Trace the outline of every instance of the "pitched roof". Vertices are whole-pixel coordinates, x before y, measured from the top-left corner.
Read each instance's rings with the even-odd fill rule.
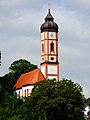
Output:
[[[18,89],[24,86],[28,85],[32,84],[31,85],[36,83],[37,82],[44,80],[45,80],[45,78],[40,69],[36,69],[32,71],[27,73],[22,74],[18,80],[17,81],[13,88],[16,89]]]

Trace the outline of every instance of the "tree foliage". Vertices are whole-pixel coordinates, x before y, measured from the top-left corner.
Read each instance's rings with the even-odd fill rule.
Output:
[[[89,98],[85,100],[87,101],[86,102],[87,106],[89,106],[90,108],[90,98]]]
[[[6,92],[5,98],[3,102],[4,103],[0,105],[0,120],[8,120],[8,119],[13,117],[13,116],[18,114],[18,110],[19,111],[21,106],[23,102],[21,99],[16,99],[18,98],[14,95],[7,93]]]
[[[17,60],[13,62],[9,68],[10,72],[2,77],[0,77],[0,95],[5,95],[3,94],[7,92],[11,93],[12,91],[13,86],[16,82],[17,80],[20,76],[22,74],[26,72],[32,71],[33,70],[37,68],[37,66],[33,64],[32,65],[29,61],[21,59],[19,60]],[[1,98],[0,100],[1,102]],[[2,98],[3,100],[3,97]]]
[[[37,65],[31,64],[29,61],[21,59],[19,60],[17,60],[13,62],[9,68],[10,72],[13,74],[16,79],[18,79],[19,78],[21,74],[32,71],[32,70],[37,69]]]
[[[20,107],[23,105],[19,104],[18,105],[18,101],[17,99],[13,94],[13,86],[21,74],[25,73],[26,72],[31,71],[37,68],[37,66],[32,64],[29,61],[21,59],[19,60],[18,60],[14,62],[13,62],[9,68],[10,72],[7,74],[1,77],[0,78],[0,120],[7,120],[8,118],[11,119],[11,118],[14,119],[19,119],[20,116],[17,115],[17,111],[20,111]]]
[[[76,84],[70,80],[64,80],[56,82],[57,81],[48,80],[50,81],[45,81],[35,84],[35,86],[32,93],[30,97],[26,98],[26,102],[24,104],[24,109],[25,107],[28,108],[24,111],[23,115],[27,115],[25,114],[27,113],[28,118],[34,118],[30,120],[35,120],[53,120],[84,120],[84,115],[82,111],[83,111],[84,100],[84,96],[82,94],[82,89],[80,85]],[[28,112],[29,111],[31,112]]]
[[[37,66],[32,64],[29,62],[25,60],[20,59],[12,63],[10,67],[9,68],[10,72],[2,77],[0,77],[0,120],[84,120],[83,113],[84,99],[82,88],[81,86],[75,83],[70,80],[64,79],[60,81],[50,80],[46,81],[46,80],[35,84],[30,97],[25,98],[25,101],[19,99],[14,95],[12,90],[13,86],[20,75],[24,73],[32,70],[37,68]],[[89,105],[89,101],[88,99],[88,103]]]
[[[35,84],[35,85],[31,94],[31,96],[27,97],[24,102],[22,100],[15,98],[17,97],[9,94],[6,94],[4,101],[4,103],[0,108],[0,113],[1,117],[0,119],[11,120],[76,120],[84,120],[83,108],[84,104],[84,97],[82,93],[82,89],[80,85],[76,84],[70,80],[62,80],[57,82],[54,80],[50,80],[46,81],[47,80],[40,82]]]

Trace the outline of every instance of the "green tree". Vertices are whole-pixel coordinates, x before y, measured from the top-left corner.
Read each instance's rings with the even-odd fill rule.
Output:
[[[9,120],[7,119],[14,117],[12,116],[17,116],[17,118],[19,118],[18,113],[19,115],[18,111],[19,112],[21,107],[23,103],[24,102],[20,99],[19,98],[18,100],[16,95],[11,95],[13,94],[6,93],[3,103],[3,104],[0,105],[0,120]]]
[[[13,95],[13,86],[16,82],[20,75],[26,72],[31,71],[37,68],[37,66],[32,64],[28,61],[26,60],[21,59],[19,60],[18,60],[12,63],[9,69],[10,71],[9,73],[1,77],[0,76],[0,120],[2,119],[5,120],[7,120],[5,119],[9,117],[7,116],[12,117],[13,117],[13,113],[15,110],[15,112],[18,111],[19,113],[20,109],[13,109],[13,106],[16,100],[17,103],[17,99],[16,99],[12,97],[16,97]],[[16,114],[16,116],[14,116],[15,117],[11,119],[14,119],[16,117],[17,119],[19,118]],[[10,101],[10,105],[9,103]],[[17,105],[16,106],[17,108]]]
[[[43,81],[39,83],[35,84],[35,86],[32,92],[30,97],[26,98],[26,100],[23,107],[23,118],[26,117],[26,120],[45,120],[84,120],[83,105],[84,107],[84,97],[82,93],[82,89],[80,85],[76,84],[70,80],[62,80],[57,82],[54,80],[50,80],[46,81]]]
[[[8,119],[9,120],[23,120],[18,116],[14,116]]]
[[[37,65],[31,64],[29,61],[21,59],[20,60],[14,61],[9,68],[10,72],[2,77],[0,77],[0,95],[4,94],[2,95],[4,95],[5,92],[9,92],[9,93],[13,92],[13,86],[16,82],[17,80],[20,76],[22,74],[26,72],[32,71],[33,70],[37,68]]]
[[[1,95],[0,100],[0,105],[4,99],[4,96],[5,90],[3,85],[4,83],[3,79],[4,81],[3,77],[0,77],[0,97]]]
[[[85,99],[87,100],[85,101],[87,106],[89,106],[90,108],[90,98],[87,98],[89,99]]]
[[[31,64],[29,61],[22,59],[18,60],[17,60],[13,62],[9,68],[10,72],[14,75],[15,79],[18,79],[19,78],[21,74],[32,71],[32,70],[37,69],[37,65]]]

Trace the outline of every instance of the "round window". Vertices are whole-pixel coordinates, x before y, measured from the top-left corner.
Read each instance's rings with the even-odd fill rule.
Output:
[[[51,60],[54,60],[54,57],[51,57]]]

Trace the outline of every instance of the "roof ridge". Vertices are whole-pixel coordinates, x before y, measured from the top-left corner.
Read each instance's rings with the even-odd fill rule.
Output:
[[[40,69],[36,69],[30,72],[25,73],[20,76],[13,88],[16,89],[23,87],[23,85],[35,84],[35,83],[45,79],[45,78]]]

